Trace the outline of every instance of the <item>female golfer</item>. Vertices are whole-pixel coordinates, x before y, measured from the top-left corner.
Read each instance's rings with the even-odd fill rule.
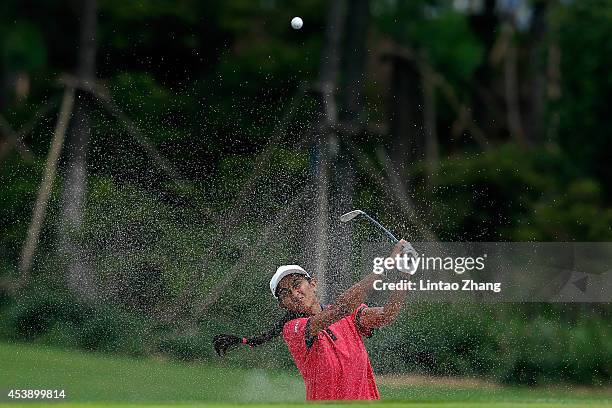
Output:
[[[231,335],[219,335],[214,338],[215,351],[220,355],[224,355],[228,348],[239,343],[256,346],[272,339],[282,333],[294,361],[304,380],[307,400],[371,400],[380,398],[367,352],[361,336],[369,337],[372,329],[387,325],[394,321],[399,312],[407,291],[402,290],[394,291],[383,307],[367,307],[363,302],[366,296],[372,289],[374,280],[381,279],[381,275],[371,273],[339,296],[334,304],[323,307],[319,302],[317,296],[317,281],[298,265],[285,265],[278,268],[270,282],[270,289],[282,308],[287,310],[286,316],[270,330],[262,335],[249,338],[241,338]],[[406,241],[402,240],[393,247],[391,257],[401,253]]]

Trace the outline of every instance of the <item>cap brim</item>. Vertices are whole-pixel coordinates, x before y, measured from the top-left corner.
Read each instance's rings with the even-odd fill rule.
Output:
[[[303,275],[310,278],[310,276],[304,269],[296,267],[297,268],[288,268],[276,273],[273,277],[271,281],[273,282],[273,286],[271,286],[271,290],[274,297],[278,299],[278,297],[276,293],[276,289],[281,280],[285,277],[292,274],[298,274]]]

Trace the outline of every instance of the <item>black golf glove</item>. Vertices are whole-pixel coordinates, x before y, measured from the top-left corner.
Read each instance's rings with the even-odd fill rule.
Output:
[[[243,338],[228,334],[218,334],[213,339],[213,345],[216,352],[219,356],[224,356],[229,348],[243,343]]]

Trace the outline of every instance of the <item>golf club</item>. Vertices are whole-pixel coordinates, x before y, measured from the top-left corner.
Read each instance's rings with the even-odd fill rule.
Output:
[[[360,215],[363,215],[366,219],[379,228],[390,238],[393,243],[397,243],[399,241],[390,231],[377,221],[366,213],[364,211],[356,209],[346,213],[340,216],[340,221],[344,222],[348,222]]]
[[[340,216],[340,221],[344,222],[348,222],[361,215],[365,217],[366,219],[379,228],[388,236],[393,243],[400,242],[390,231],[377,221],[366,213],[364,211],[356,209],[346,213]],[[414,258],[418,257],[418,254],[412,245],[407,241],[403,246],[403,253],[410,255],[410,257]],[[401,270],[412,275],[416,272],[416,269],[413,262],[412,266]]]

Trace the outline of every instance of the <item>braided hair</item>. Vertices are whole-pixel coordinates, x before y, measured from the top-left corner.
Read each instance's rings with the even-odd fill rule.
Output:
[[[259,346],[277,337],[281,334],[286,323],[294,319],[306,316],[303,314],[291,311],[287,311],[283,317],[278,321],[268,330],[258,335],[250,337],[240,337],[230,334],[219,334],[213,337],[213,346],[217,355],[224,356],[230,348],[233,348],[241,344],[247,345],[251,347]],[[311,278],[305,275],[305,279],[310,282]]]

